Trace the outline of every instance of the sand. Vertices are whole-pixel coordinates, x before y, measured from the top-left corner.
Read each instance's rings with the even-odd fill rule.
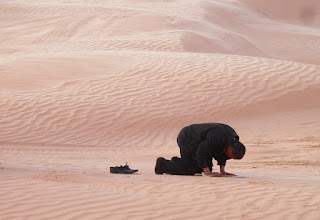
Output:
[[[320,2],[316,0],[290,0],[248,0],[216,1],[144,0],[88,0],[84,1],[66,0],[0,1],[0,219],[222,219],[299,219],[320,220],[320,116]],[[231,178],[211,178],[203,176],[154,175],[155,159],[160,156],[168,158],[179,155],[176,137],[182,127],[193,123],[216,122],[226,123],[234,128],[247,148],[247,153],[242,160],[229,160],[225,170],[239,175]],[[132,175],[118,175],[109,173],[109,166],[122,165],[126,163],[139,171]],[[214,170],[219,171],[215,162]]]

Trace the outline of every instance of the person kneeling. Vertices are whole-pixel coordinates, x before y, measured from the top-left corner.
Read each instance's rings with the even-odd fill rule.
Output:
[[[194,124],[183,128],[180,132],[177,138],[177,142],[180,149],[181,158],[173,157],[169,160],[162,157],[157,158],[155,169],[155,174],[162,174],[164,173],[176,175],[194,175],[197,173],[203,173],[208,176],[216,177],[227,176],[234,176],[236,175],[225,171],[226,161],[230,159],[242,159],[246,151],[245,146],[239,141],[239,137],[233,128],[228,125],[219,123],[206,123],[204,124]],[[217,161],[220,168],[220,173],[216,173],[212,172],[212,161],[213,157]]]

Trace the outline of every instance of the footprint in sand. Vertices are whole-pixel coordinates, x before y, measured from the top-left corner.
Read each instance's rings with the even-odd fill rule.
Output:
[[[248,181],[249,184],[259,185],[263,185],[274,184],[272,182],[264,181],[258,181],[254,180],[252,181]]]
[[[49,181],[56,182],[75,182],[75,178],[76,176],[77,175],[66,172],[51,172],[47,173],[38,175],[35,175],[27,177],[28,178],[35,180]]]
[[[226,193],[224,192],[215,192],[216,196],[216,198],[225,198],[226,197]]]

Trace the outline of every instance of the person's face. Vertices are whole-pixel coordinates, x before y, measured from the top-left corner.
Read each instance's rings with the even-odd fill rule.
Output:
[[[233,150],[231,145],[230,145],[226,148],[225,152],[228,157],[232,159],[239,159],[236,157],[232,154],[232,150]]]

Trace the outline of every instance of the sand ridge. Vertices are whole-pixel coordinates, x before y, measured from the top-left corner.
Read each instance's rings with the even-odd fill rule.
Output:
[[[130,66],[117,74],[94,76],[67,82],[43,91],[33,91],[23,94],[19,93],[5,94],[1,100],[4,129],[1,140],[9,142],[14,142],[18,140],[31,143],[59,143],[101,146],[130,143],[135,146],[142,141],[148,144],[161,144],[165,141],[175,140],[175,136],[181,126],[190,123],[205,121],[209,118],[214,121],[220,120],[224,121],[231,120],[250,114],[251,117],[285,111],[295,111],[312,108],[318,108],[317,96],[319,92],[320,70],[318,66],[258,58],[220,55],[168,54],[163,55],[133,54],[135,59],[128,58],[121,52],[119,57],[128,60],[134,60]],[[160,135],[166,135],[167,139],[160,136],[160,140],[155,139]],[[125,133],[126,139],[121,138]],[[147,132],[150,128],[154,132]],[[168,124],[172,127],[169,131]],[[296,102],[297,97],[300,101]]]

